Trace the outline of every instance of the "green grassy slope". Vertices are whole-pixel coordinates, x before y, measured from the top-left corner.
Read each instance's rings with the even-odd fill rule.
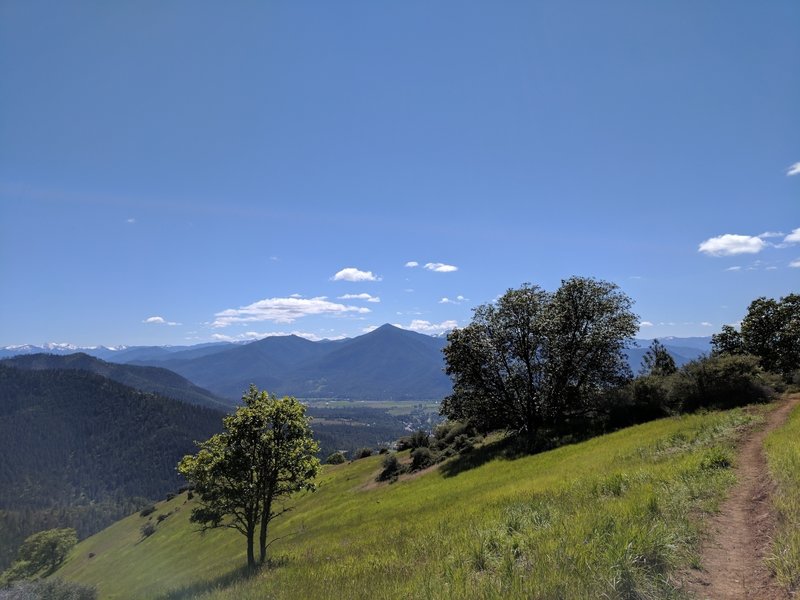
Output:
[[[778,516],[777,530],[773,543],[773,552],[768,562],[782,585],[794,591],[800,590],[800,404],[793,409],[786,424],[767,438],[765,445],[770,471],[777,485],[773,500]]]
[[[192,503],[184,494],[158,506],[155,515],[170,513],[151,537],[142,540],[138,530],[147,519],[134,514],[81,543],[56,575],[99,586],[100,598],[200,598],[229,599],[266,598],[658,598],[681,597],[672,574],[696,562],[697,525],[704,511],[713,510],[732,480],[732,445],[744,427],[760,417],[742,409],[656,421],[538,455],[509,459],[479,449],[467,457],[470,464],[453,463],[390,485],[373,483],[382,457],[374,457],[322,470],[318,491],[295,500],[296,508],[274,524],[274,536],[289,536],[273,545],[273,566],[248,579],[243,577],[244,538],[232,531],[216,531],[200,537],[188,521]]]

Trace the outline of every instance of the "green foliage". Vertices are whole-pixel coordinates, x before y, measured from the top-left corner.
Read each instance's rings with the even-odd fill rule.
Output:
[[[149,537],[155,533],[156,529],[156,525],[149,521],[141,525],[140,531],[142,539]]]
[[[155,512],[156,509],[155,506],[150,506],[145,508],[140,511],[139,514],[142,517],[146,517],[150,515]]]
[[[335,465],[345,463],[346,459],[343,453],[339,451],[332,453],[327,457],[326,462],[328,464]]]
[[[17,554],[17,561],[3,574],[3,578],[7,581],[32,577],[40,574],[48,575],[54,572],[63,562],[68,554],[77,543],[78,539],[75,530],[69,528],[42,531],[29,536],[20,547]]]
[[[178,466],[178,471],[193,483],[201,502],[192,510],[192,520],[204,528],[231,527],[246,536],[248,566],[254,568],[255,562],[253,546],[257,527],[259,531],[260,562],[264,563],[267,556],[267,535],[269,522],[287,510],[278,508],[278,501],[296,492],[316,489],[313,480],[320,464],[316,456],[320,446],[313,439],[304,405],[291,397],[278,398],[252,386],[242,399],[243,405],[233,414],[223,418],[224,431],[201,443],[198,454],[185,456]]]
[[[97,600],[97,592],[95,586],[87,586],[72,582],[68,582],[58,578],[50,578],[43,580],[18,582],[0,592],[0,599],[5,600]]]
[[[779,582],[789,590],[796,591],[800,588],[800,405],[794,409],[785,425],[768,436],[765,445],[770,472],[778,487],[773,495],[773,503],[779,517],[772,545],[772,551],[768,561]]]
[[[389,453],[384,456],[382,463],[382,470],[378,476],[378,481],[392,481],[396,480],[403,470],[402,466],[397,457],[396,453]]]
[[[667,376],[676,372],[677,368],[674,360],[665,347],[655,338],[643,357],[642,362],[641,375]]]
[[[373,449],[366,447],[364,447],[357,450],[354,455],[354,460],[366,458],[373,454]]]
[[[436,458],[432,451],[427,447],[418,447],[411,452],[411,470],[419,470],[430,466],[436,463]]]
[[[702,408],[729,408],[751,403],[766,402],[771,398],[772,391],[763,384],[757,358],[752,356],[742,355],[718,355],[693,361],[687,364],[676,374],[667,380],[669,404],[680,412],[689,412]]]
[[[550,293],[528,283],[517,289],[510,289],[495,303],[476,307],[471,324],[464,328],[451,331],[444,351],[447,372],[453,380],[453,393],[443,401],[441,413],[451,419],[472,422],[485,431],[502,428],[526,432],[529,441],[535,441],[543,428],[555,428],[565,431],[581,430],[583,422],[596,411],[603,397],[602,392],[629,379],[630,371],[622,351],[637,331],[637,318],[631,311],[632,301],[613,284],[589,278],[574,277],[563,282],[557,291]]]
[[[713,354],[718,355],[728,354],[729,355],[739,355],[745,353],[741,334],[734,328],[730,325],[723,325],[720,333],[712,335],[711,342]]]
[[[748,312],[741,324],[741,338],[744,351],[760,358],[762,368],[783,374],[788,377],[800,364],[800,294],[790,294],[778,300],[759,297],[748,306]]]

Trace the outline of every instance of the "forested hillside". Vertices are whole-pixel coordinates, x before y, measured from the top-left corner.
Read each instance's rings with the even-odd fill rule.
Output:
[[[5,566],[19,542],[35,530],[51,527],[75,527],[81,537],[91,534],[150,500],[159,498],[181,485],[174,466],[182,456],[195,450],[193,440],[204,439],[220,429],[222,412],[136,390],[101,376],[81,370],[20,370],[0,363],[0,535],[0,565]]]
[[[190,403],[226,411],[230,404],[206,390],[197,386],[178,374],[160,367],[132,365],[111,363],[81,352],[69,355],[39,354],[22,355],[2,361],[12,367],[31,370],[54,369],[73,369],[89,371],[123,384],[147,392],[151,392]]]

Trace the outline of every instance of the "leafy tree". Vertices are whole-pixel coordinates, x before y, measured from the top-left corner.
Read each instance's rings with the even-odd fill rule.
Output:
[[[315,456],[319,448],[313,438],[304,406],[293,397],[278,398],[252,386],[243,397],[243,405],[223,420],[224,431],[199,444],[201,450],[195,455],[185,456],[178,466],[179,471],[195,486],[195,492],[199,497],[199,506],[193,509],[191,520],[200,524],[203,530],[219,527],[233,528],[246,536],[248,567],[255,568],[254,542],[257,530],[259,534],[260,563],[266,561],[268,525],[271,521],[291,508],[286,506],[278,509],[277,502],[295,492],[316,489],[313,480],[319,468],[319,461]]]
[[[712,335],[711,343],[712,347],[712,353],[715,355],[739,355],[744,353],[743,343],[741,334],[735,328],[730,325],[723,325],[720,333]]]
[[[343,453],[339,451],[332,453],[327,457],[326,462],[327,464],[336,465],[346,462],[346,459]]]
[[[444,400],[441,412],[452,420],[470,421],[482,429],[507,428],[524,432],[532,444],[543,427],[566,428],[571,420],[584,417],[596,410],[603,391],[629,379],[631,375],[623,350],[637,331],[637,317],[631,311],[632,301],[612,283],[590,278],[574,277],[562,282],[558,290],[551,293],[529,284],[508,291],[494,303],[477,307],[470,325],[450,332],[445,350],[446,371],[453,381],[453,393]]]
[[[17,560],[4,574],[3,578],[8,581],[30,577],[43,572],[46,576],[52,573],[63,563],[69,553],[78,542],[76,531],[70,527],[61,529],[52,529],[36,533],[25,539],[18,551]]]
[[[749,305],[747,314],[742,322],[741,331],[742,344],[745,352],[758,356],[764,369],[787,375],[800,366],[800,294],[790,294],[778,300],[759,297]]]
[[[667,376],[677,372],[677,367],[673,358],[665,347],[655,338],[643,357],[642,362],[641,375]]]

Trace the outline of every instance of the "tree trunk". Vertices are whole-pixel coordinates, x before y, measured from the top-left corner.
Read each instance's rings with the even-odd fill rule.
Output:
[[[266,561],[267,553],[267,532],[271,514],[271,500],[272,492],[270,489],[270,498],[268,498],[265,504],[261,519],[260,536],[260,562],[262,565]]]
[[[254,536],[255,534],[254,527],[250,527],[252,528],[248,528],[247,535],[247,554],[248,568],[253,571],[256,567],[256,564],[254,552]]]

